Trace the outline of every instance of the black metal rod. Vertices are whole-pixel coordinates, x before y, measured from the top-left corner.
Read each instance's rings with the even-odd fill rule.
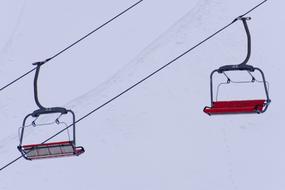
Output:
[[[26,121],[31,115],[32,117],[32,114],[28,114],[24,119],[22,125],[22,127],[20,137],[20,141],[19,146],[22,146],[24,133],[24,129],[26,125]]]
[[[215,72],[218,72],[217,68],[216,70],[212,71],[210,75],[210,95],[211,101],[211,105],[212,107],[214,103],[212,102],[214,102],[213,95],[213,76]]]
[[[265,76],[263,71],[259,68],[255,68],[255,70],[258,70],[261,74],[262,78],[265,91],[268,104],[269,103],[271,102],[271,101],[269,97],[268,86],[267,87]]]
[[[71,110],[66,110],[72,114],[72,123],[73,127],[72,125],[73,135],[73,139],[72,142],[73,140],[73,145],[76,146],[76,125],[75,127],[76,123],[75,113]]]

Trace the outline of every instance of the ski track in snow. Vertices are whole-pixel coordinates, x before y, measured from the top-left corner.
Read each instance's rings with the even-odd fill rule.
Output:
[[[18,32],[22,23],[22,20],[25,12],[27,1],[28,0],[23,0],[21,4],[22,4],[14,26],[12,31],[10,35],[9,36],[8,40],[4,44],[0,51],[0,61],[3,67],[3,63],[6,63],[6,65],[9,61],[7,59],[9,56],[11,60],[12,58],[10,57],[12,57],[11,53],[15,39],[18,35]],[[4,72],[3,70],[2,72]]]

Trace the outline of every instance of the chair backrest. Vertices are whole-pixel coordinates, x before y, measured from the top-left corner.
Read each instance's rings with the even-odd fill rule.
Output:
[[[255,107],[257,106],[262,108],[265,102],[265,100],[261,100],[261,99],[259,100],[242,100],[226,101],[219,101],[213,102],[213,107],[218,108],[223,108],[230,107],[228,108],[235,107]]]

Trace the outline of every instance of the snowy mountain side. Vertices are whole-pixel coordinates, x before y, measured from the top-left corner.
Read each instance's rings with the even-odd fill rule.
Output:
[[[27,187],[34,189],[41,187],[41,189],[61,188],[70,189],[197,189],[201,190],[216,189],[283,189],[285,184],[283,179],[284,155],[280,149],[284,138],[281,112],[283,92],[282,87],[282,47],[284,28],[280,24],[284,20],[282,9],[283,2],[270,1],[250,15],[253,19],[248,22],[252,36],[252,56],[249,63],[263,69],[270,84],[270,95],[272,103],[266,113],[258,115],[242,115],[210,117],[202,112],[203,107],[210,104],[209,83],[210,72],[222,65],[239,63],[244,59],[246,52],[246,37],[242,24],[238,22],[142,84],[81,122],[77,126],[77,143],[85,147],[86,152],[79,157],[34,161],[30,162],[22,159],[0,173],[0,188],[6,190]],[[165,1],[156,2],[144,1],[143,5],[124,17],[108,30],[100,32],[97,37],[72,50],[70,55],[65,55],[54,63],[44,67],[40,80],[40,96],[45,104],[63,105],[74,110],[78,118],[110,99],[147,75],[165,64],[210,35],[258,3],[260,1],[238,1],[204,0],[193,3],[182,1],[160,7]],[[18,130],[25,115],[36,109],[33,99],[32,75],[1,94],[1,113],[0,118],[2,122],[0,138],[1,165],[20,155],[16,148],[18,144]],[[39,40],[49,33],[53,38],[56,33],[48,26],[33,39],[31,34],[27,35],[26,29],[35,25],[31,19],[21,20],[23,26],[16,29],[23,34],[10,51],[5,50],[1,57],[7,66],[1,68],[3,79],[8,81],[32,66],[24,63],[42,58],[54,50],[54,46],[61,47],[68,41],[82,31],[73,29],[62,39],[67,30],[59,29],[62,34],[55,42],[47,38],[45,46],[32,53],[26,54],[21,51],[28,40],[37,47],[41,46]],[[16,7],[20,15],[27,11],[32,19],[32,9],[40,12],[41,3],[27,0],[25,11],[17,3],[9,6]],[[50,22],[59,17],[62,9],[58,9],[53,15],[45,15],[44,20]],[[116,4],[112,6],[120,10],[132,3],[132,1],[122,1],[122,5]],[[93,11],[82,11],[83,20],[93,15]],[[70,10],[77,10],[79,4],[71,3]],[[237,89],[233,89],[234,95],[247,93]],[[127,42],[114,39],[125,35]],[[13,64],[17,64],[12,71],[12,62],[7,64],[8,59],[14,59]],[[155,18],[160,20],[144,19],[145,13],[149,13],[148,18]],[[75,65],[79,63],[86,68],[79,70]],[[13,16],[14,24],[22,16]],[[100,14],[107,18],[108,14],[101,10]],[[104,52],[114,52],[113,56],[107,56]],[[99,2],[103,9],[109,4]],[[102,55],[93,55],[98,49]],[[92,3],[81,8],[87,10]],[[161,15],[157,16],[157,9],[161,9]],[[39,20],[38,22],[42,27],[46,24]],[[44,4],[52,7],[51,1]],[[58,7],[65,7],[65,1]],[[30,133],[31,138],[38,132]],[[5,36],[11,35],[11,29]],[[3,43],[0,47],[9,47]],[[64,76],[64,80],[59,80],[60,76]],[[67,18],[72,14],[67,11]],[[132,28],[133,34],[127,32]],[[131,60],[127,65],[125,60]],[[95,46],[96,42],[101,45]],[[226,93],[231,91],[220,91]]]

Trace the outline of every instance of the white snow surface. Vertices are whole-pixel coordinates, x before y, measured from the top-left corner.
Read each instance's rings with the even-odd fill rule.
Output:
[[[284,65],[282,64],[285,27],[284,26],[284,1],[269,1],[250,15],[253,19],[248,22],[252,36],[252,56],[249,63],[263,69],[270,84],[270,95],[272,102],[267,112],[259,115],[231,115],[210,117],[203,113],[204,106],[209,105],[209,76],[211,71],[224,64],[238,64],[244,59],[246,52],[246,38],[242,24],[238,22],[143,83],[77,124],[77,144],[85,147],[86,151],[82,156],[38,161],[27,161],[22,159],[0,172],[0,190],[31,189],[48,190],[52,189],[117,190],[190,190],[253,190],[283,190],[285,186],[285,155],[283,151],[285,129],[282,114],[284,91]],[[256,0],[200,0],[154,1],[144,0],[141,4],[59,57],[42,67],[39,82],[39,94],[41,102],[47,106],[64,106],[75,111],[78,119],[118,94],[218,30],[260,2]],[[45,59],[68,45],[72,42],[117,14],[137,1],[129,0],[112,1],[110,0],[62,1],[11,0],[0,2],[0,60],[1,86],[32,68],[31,63]],[[33,73],[0,93],[0,168],[20,155],[16,148],[18,144],[18,129],[26,115],[36,109],[33,97]],[[224,92],[232,92],[234,96],[247,95],[247,91],[238,89]],[[45,140],[36,129],[27,137]],[[257,95],[264,95],[257,89]]]

